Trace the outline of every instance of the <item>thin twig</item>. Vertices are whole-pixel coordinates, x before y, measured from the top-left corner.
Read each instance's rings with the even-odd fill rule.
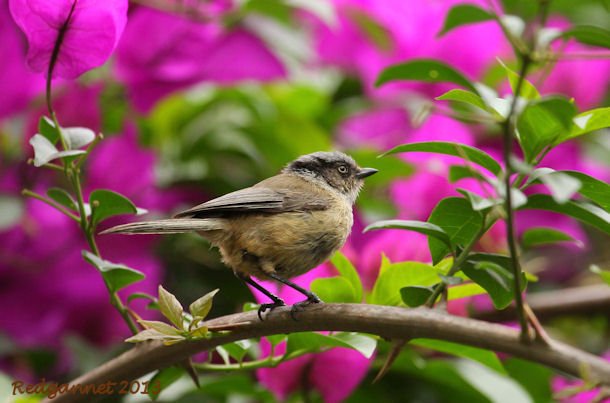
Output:
[[[28,189],[22,189],[22,195],[36,199],[41,201],[54,208],[67,216],[71,219],[77,222],[80,222],[80,218],[61,205],[50,199],[48,199],[43,196]]]
[[[513,97],[508,114],[502,126],[503,132],[503,157],[505,165],[504,180],[505,205],[506,221],[506,236],[509,249],[510,260],[514,278],[514,296],[517,309],[517,315],[521,329],[521,336],[523,341],[529,341],[529,329],[524,309],[524,305],[521,290],[521,275],[522,271],[520,265],[515,237],[514,212],[512,202],[511,191],[512,187],[511,182],[512,168],[510,158],[512,154],[513,139],[512,130],[512,120],[516,111],[516,107],[525,79],[531,60],[526,54],[521,59],[521,66],[517,83],[514,92]]]

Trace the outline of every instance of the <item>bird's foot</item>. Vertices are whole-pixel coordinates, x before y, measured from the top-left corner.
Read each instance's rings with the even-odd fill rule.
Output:
[[[318,297],[315,294],[311,293],[306,300],[296,303],[292,305],[290,313],[292,318],[294,321],[298,321],[297,316],[296,318],[296,313],[299,312],[303,311],[305,307],[309,305],[318,303],[322,303],[322,300]]]
[[[264,320],[262,316],[263,313],[268,310],[270,311],[277,307],[286,305],[284,301],[282,299],[278,298],[273,300],[273,303],[271,303],[261,304],[258,309],[257,313],[260,320],[262,321]]]

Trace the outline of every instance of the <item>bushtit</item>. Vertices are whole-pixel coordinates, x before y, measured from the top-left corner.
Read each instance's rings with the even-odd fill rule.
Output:
[[[305,304],[322,302],[316,295],[287,279],[305,273],[324,262],[345,243],[353,224],[352,207],[363,184],[363,179],[377,172],[374,168],[360,168],[351,157],[340,152],[318,152],[302,156],[290,163],[277,175],[264,180],[250,187],[224,195],[177,214],[171,219],[127,224],[114,227],[102,233],[143,234],[197,232],[219,249],[224,263],[231,268],[237,276],[270,298],[272,303],[262,304],[258,311],[259,318],[268,309],[285,305],[284,301],[252,280],[251,276],[261,279],[273,279],[293,288],[306,296],[306,300],[294,305],[293,312]]]

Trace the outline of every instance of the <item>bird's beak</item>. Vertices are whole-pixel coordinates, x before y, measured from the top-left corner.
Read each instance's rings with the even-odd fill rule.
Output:
[[[358,172],[357,172],[355,176],[359,179],[363,179],[372,175],[378,172],[378,170],[373,168],[360,168]]]

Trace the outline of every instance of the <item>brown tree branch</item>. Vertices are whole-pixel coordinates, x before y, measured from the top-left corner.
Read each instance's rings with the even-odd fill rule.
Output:
[[[597,313],[606,315],[610,317],[610,287],[604,284],[595,285],[540,292],[528,294],[528,303],[538,318],[542,321],[552,319],[559,316],[572,315],[588,315]],[[514,307],[510,306],[502,311],[495,310],[479,311],[472,312],[470,316],[477,319],[496,322],[509,321],[514,319]]]
[[[84,385],[93,384],[100,385],[108,381],[130,381],[157,369],[175,364],[198,352],[211,349],[219,345],[233,341],[270,335],[308,331],[352,331],[373,334],[389,339],[431,338],[449,341],[506,353],[551,367],[577,377],[587,374],[589,381],[610,383],[610,362],[562,343],[553,341],[548,346],[535,343],[523,344],[516,330],[501,325],[449,315],[440,311],[424,308],[413,309],[363,304],[319,304],[310,306],[298,314],[298,322],[290,317],[290,307],[277,308],[268,315],[264,321],[259,321],[255,312],[240,313],[217,318],[204,323],[215,333],[213,338],[165,346],[158,342],[141,343],[131,350],[72,381],[70,385],[79,384]],[[49,403],[82,402],[90,401],[94,396],[78,394],[60,394],[52,400],[44,400]],[[230,330],[226,333],[218,333],[222,330]]]

